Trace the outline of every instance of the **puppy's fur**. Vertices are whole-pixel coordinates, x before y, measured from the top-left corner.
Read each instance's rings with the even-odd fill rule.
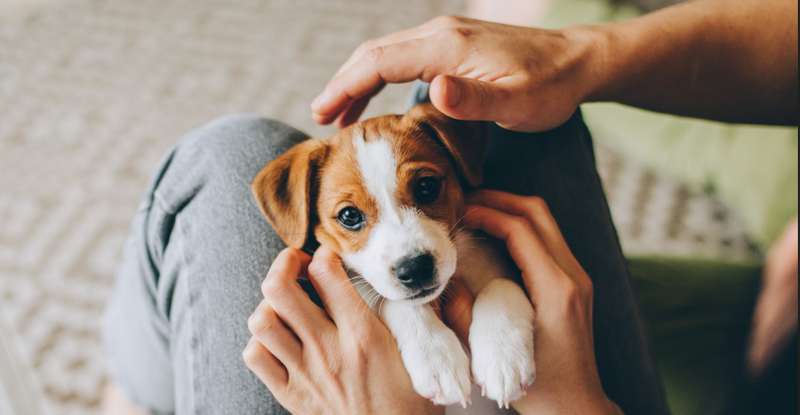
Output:
[[[469,337],[472,375],[486,396],[504,406],[518,398],[535,377],[533,354],[533,309],[523,290],[509,279],[517,271],[492,245],[458,227],[464,212],[464,190],[480,185],[487,137],[483,124],[451,120],[429,104],[417,106],[404,116],[390,115],[369,119],[342,130],[328,139],[308,139],[267,165],[256,177],[251,188],[266,218],[287,245],[311,251],[318,243],[329,246],[341,256],[358,290],[369,301],[379,296],[384,300],[378,312],[397,340],[407,370],[417,392],[439,404],[468,403],[470,394],[470,361],[454,333],[441,322],[428,303],[440,295],[453,275],[463,279],[476,297]]]

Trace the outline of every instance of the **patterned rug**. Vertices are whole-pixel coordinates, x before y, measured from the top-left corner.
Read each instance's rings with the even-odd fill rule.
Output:
[[[406,0],[401,8],[392,0],[336,0],[302,1],[140,0],[128,2],[93,0],[37,1],[0,3],[0,157],[0,345],[0,413],[95,414],[105,380],[99,333],[99,320],[130,219],[149,175],[162,155],[182,133],[217,116],[233,112],[255,112],[283,120],[319,136],[331,131],[312,124],[307,105],[351,50],[364,39],[423,22],[434,15],[458,12],[461,5],[457,0]],[[746,258],[754,255],[736,219],[715,201],[649,171],[600,147],[597,155],[623,245],[628,253],[697,254],[715,257]],[[371,105],[370,114],[401,111],[409,88],[392,86]]]

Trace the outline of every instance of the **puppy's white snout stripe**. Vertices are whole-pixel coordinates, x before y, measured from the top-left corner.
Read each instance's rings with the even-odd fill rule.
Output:
[[[354,139],[356,150],[356,155],[363,182],[367,190],[375,199],[379,208],[379,214],[378,221],[387,220],[400,224],[399,210],[394,200],[394,195],[397,188],[397,164],[389,142],[384,139],[377,139],[367,144],[362,131]]]
[[[449,278],[454,271],[456,258],[455,249],[444,224],[426,217],[423,212],[414,207],[401,206],[396,196],[398,185],[398,161],[395,156],[391,142],[384,138],[377,138],[368,142],[363,138],[363,131],[358,130],[353,136],[356,158],[363,185],[376,204],[377,217],[373,218],[366,244],[360,251],[347,255],[344,260],[363,276],[383,296],[390,299],[402,299],[408,296],[409,285],[396,277],[394,270],[395,266],[402,258],[417,255],[421,252],[429,252],[433,259],[432,275],[438,275],[441,283],[443,278]]]

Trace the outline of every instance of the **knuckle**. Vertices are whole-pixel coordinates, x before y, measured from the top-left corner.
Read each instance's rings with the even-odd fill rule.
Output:
[[[262,285],[262,292],[265,298],[268,299],[279,298],[285,289],[281,283],[275,278],[273,278],[265,281]]]
[[[260,321],[260,319],[258,311],[256,311],[248,317],[247,323],[248,329],[249,330],[251,334],[255,334],[255,332],[260,325],[259,319]]]
[[[593,295],[594,289],[592,280],[587,277],[581,279],[581,283],[580,284],[582,293],[584,297],[589,299],[593,298]]]
[[[273,313],[264,311],[259,309],[248,318],[248,327],[252,335],[256,335],[270,330],[274,328],[276,322],[274,318]]]
[[[458,49],[463,49],[469,41],[469,40],[473,33],[471,29],[463,27],[449,27],[443,32],[448,44]]]
[[[317,260],[312,262],[309,266],[309,273],[321,278],[325,278],[331,275],[334,271],[335,267],[332,259],[325,259],[323,260]]]
[[[515,233],[525,232],[528,228],[528,224],[526,220],[520,217],[514,216],[510,221],[509,227],[512,232]]]
[[[368,50],[372,48],[375,43],[372,39],[371,39],[361,43],[356,49],[354,53],[357,54],[362,54]]]
[[[538,196],[525,196],[525,202],[526,210],[531,220],[532,220],[544,214],[548,211],[547,205],[544,199]]]
[[[563,282],[562,290],[563,296],[567,302],[572,302],[577,300],[581,298],[580,295],[580,288],[576,282],[566,276],[566,281]]]
[[[442,15],[433,19],[432,22],[436,25],[442,27],[452,27],[457,26],[463,23],[464,19],[462,17],[455,15]]]
[[[377,67],[382,60],[386,49],[382,46],[374,46],[376,47],[371,47],[365,51],[365,58],[370,64]]]
[[[450,15],[441,15],[431,19],[430,23],[436,26],[445,27],[446,27],[450,26],[453,22],[454,16]]]
[[[374,330],[357,330],[358,334],[357,338],[359,343],[360,349],[367,350],[372,350],[379,345],[382,339]]]
[[[547,209],[547,204],[545,200],[541,197],[540,196],[532,195],[533,196],[528,196],[526,197],[527,201],[533,208],[541,210],[543,209]]]
[[[290,262],[298,262],[302,261],[303,257],[302,251],[299,250],[294,248],[288,248],[284,250],[285,259]]]
[[[242,358],[248,367],[251,367],[259,360],[260,354],[255,342],[251,340],[245,347],[242,352]]]
[[[506,116],[501,120],[497,120],[497,124],[503,128],[512,131],[521,131],[522,129],[521,127],[523,124],[517,116]]]
[[[572,317],[582,315],[584,310],[586,307],[586,298],[584,289],[579,284],[565,276],[566,281],[562,284],[561,291],[561,311],[565,317]]]

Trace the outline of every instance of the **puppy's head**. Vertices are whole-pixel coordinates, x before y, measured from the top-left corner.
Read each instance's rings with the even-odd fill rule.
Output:
[[[254,180],[252,189],[267,219],[287,245],[298,248],[313,249],[316,243],[327,244],[340,255],[350,272],[363,277],[378,294],[390,300],[404,300],[419,303],[430,301],[441,293],[456,269],[456,250],[453,242],[464,208],[464,189],[480,185],[486,138],[483,124],[451,120],[429,105],[419,105],[403,116],[389,115],[367,120],[343,130],[327,140],[310,139],[296,146],[266,166]]]

